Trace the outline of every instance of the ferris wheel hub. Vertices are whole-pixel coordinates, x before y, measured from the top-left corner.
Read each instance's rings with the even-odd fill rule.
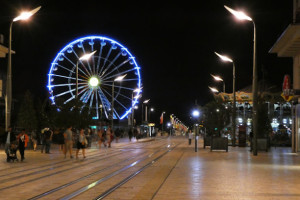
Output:
[[[91,77],[89,80],[89,85],[92,87],[97,87],[98,86],[100,82],[98,78],[96,77]]]

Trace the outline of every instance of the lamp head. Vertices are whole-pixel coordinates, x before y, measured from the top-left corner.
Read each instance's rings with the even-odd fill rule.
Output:
[[[90,53],[86,54],[85,54],[78,59],[80,60],[89,60],[93,54],[94,55],[96,52],[96,50]]]
[[[215,93],[219,93],[219,91],[215,88],[209,87],[210,90]]]
[[[223,81],[223,79],[221,77],[217,76],[215,76],[211,74],[212,77],[217,81]]]
[[[244,20],[253,21],[251,17],[247,16],[244,12],[240,11],[237,11],[232,9],[227,6],[224,5],[225,9],[226,9],[238,19],[240,20]]]
[[[115,81],[121,81],[125,78],[127,74],[125,74],[125,75],[117,77],[117,78],[113,80]]]
[[[13,22],[21,20],[26,20],[28,19],[33,15],[40,10],[41,6],[38,7],[30,11],[25,11],[23,12],[18,16],[13,19]]]
[[[218,54],[217,52],[214,53],[222,60],[226,62],[230,62],[233,63],[233,60],[230,58],[226,56]]]

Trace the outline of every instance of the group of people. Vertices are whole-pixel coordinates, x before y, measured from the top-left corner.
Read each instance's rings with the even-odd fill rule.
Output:
[[[98,137],[98,141],[99,149],[100,149],[102,144],[103,144],[105,148],[106,147],[110,148],[115,135],[112,129],[110,128],[112,127],[108,127],[107,130],[103,129],[100,128],[97,133]]]
[[[7,162],[9,162],[11,157],[10,156],[10,151],[13,151],[15,154],[16,149],[18,149],[21,156],[21,160],[22,162],[25,158],[25,149],[27,146],[29,141],[29,137],[28,136],[25,132],[25,129],[21,129],[23,130],[16,136],[14,135],[12,131],[12,127],[9,127],[7,131],[5,133],[2,142],[4,144],[5,148],[5,152],[7,156]]]
[[[25,133],[25,129],[22,130],[17,136],[11,132],[13,128],[9,127],[4,136],[2,142],[5,146],[5,151],[7,155],[7,160],[9,163],[9,151],[12,147],[16,147],[19,152],[21,156],[21,162],[25,159],[24,153],[27,146],[30,140],[32,141],[32,146],[34,151],[38,150],[37,149],[38,139],[40,139],[41,145],[41,153],[49,154],[52,141],[56,139],[56,143],[60,145],[59,149],[63,152],[65,159],[68,155],[72,160],[73,156],[73,152],[72,151],[74,146],[76,147],[76,151],[75,155],[77,160],[81,149],[83,158],[86,158],[85,149],[91,141],[89,140],[89,136],[85,134],[85,128],[79,128],[79,133],[77,136],[72,130],[72,126],[68,126],[64,131],[56,131],[54,132],[48,128],[42,129],[41,133],[38,137],[35,132],[31,132],[30,137]],[[110,126],[104,129],[100,128],[97,132],[99,149],[103,143],[104,147],[110,148],[113,140],[116,139],[116,143],[121,134],[120,130],[113,131]],[[130,130],[128,134],[129,134],[129,139],[137,135],[136,130]]]

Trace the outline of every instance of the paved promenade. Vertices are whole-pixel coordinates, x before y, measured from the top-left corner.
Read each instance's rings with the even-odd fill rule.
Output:
[[[98,148],[95,143],[87,151],[87,158],[83,159],[81,153],[79,160],[69,158],[65,159],[57,145],[52,145],[51,154],[43,154],[39,151],[25,150],[25,162],[6,163],[4,151],[0,149],[0,199],[96,199],[100,194],[105,199],[152,199],[161,200],[170,199],[233,200],[260,200],[264,199],[271,200],[300,200],[300,155],[296,153],[291,153],[290,148],[273,148],[268,152],[260,152],[254,158],[248,148],[236,147],[229,147],[229,151],[216,151],[210,152],[209,148],[203,149],[202,140],[199,141],[199,150],[195,153],[194,142],[189,146],[187,139],[182,137],[160,137],[153,140],[149,139],[129,142],[127,138],[121,139],[119,143],[113,143],[111,148]]]

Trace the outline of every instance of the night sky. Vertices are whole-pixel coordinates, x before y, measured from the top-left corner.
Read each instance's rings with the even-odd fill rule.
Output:
[[[285,29],[292,21],[292,1],[252,0],[237,1],[219,0],[200,1],[191,3],[187,1],[167,2],[140,1],[139,3],[127,1],[93,1],[89,0],[81,1],[54,0],[16,1],[11,0],[1,2],[0,11],[0,33],[5,34],[5,44],[7,44],[9,23],[19,12],[20,8],[32,9],[41,5],[41,9],[30,21],[14,23],[12,48],[18,53],[12,57],[13,75],[13,97],[18,97],[28,89],[37,97],[45,98],[47,94],[46,82],[50,64],[60,49],[75,39],[88,35],[100,35],[112,38],[127,47],[135,57],[137,62],[141,68],[143,89],[143,99],[150,98],[150,105],[154,107],[156,111],[151,118],[155,117],[157,124],[160,115],[163,110],[168,114],[173,113],[183,121],[187,120],[195,101],[202,106],[214,98],[207,86],[216,86],[222,91],[222,84],[213,81],[210,74],[216,74],[222,76],[225,80],[227,92],[232,92],[232,65],[220,61],[215,55],[214,51],[230,56],[236,63],[236,85],[237,91],[252,84],[253,23],[237,21],[224,7],[224,4],[234,9],[242,9],[255,20],[257,30],[258,71],[260,80],[264,77],[267,81],[280,87],[285,74],[292,74],[292,58],[279,58],[275,55],[267,53]],[[3,58],[0,62],[2,68],[7,66],[7,61]]]

